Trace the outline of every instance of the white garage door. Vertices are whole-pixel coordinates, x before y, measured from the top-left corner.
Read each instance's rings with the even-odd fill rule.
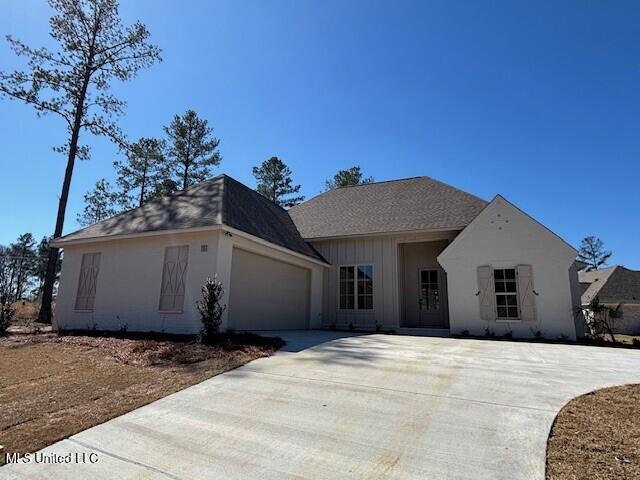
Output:
[[[306,269],[249,252],[234,248],[232,260],[231,283],[229,306],[229,327],[238,330],[301,329],[307,328],[310,290],[309,285],[310,271]]]

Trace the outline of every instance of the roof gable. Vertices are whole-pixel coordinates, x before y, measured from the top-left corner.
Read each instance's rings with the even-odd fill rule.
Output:
[[[462,229],[472,221],[487,203],[480,198],[428,177],[410,178],[332,189],[290,209],[289,212],[302,236],[307,239],[360,235],[365,235],[441,229]]]
[[[316,259],[324,260],[300,235],[287,212],[255,191],[226,175],[220,175],[208,181],[203,182],[177,193],[152,200],[142,206],[59,238],[56,243],[60,245],[77,241],[101,240],[139,234],[226,225],[280,246]]]
[[[494,232],[502,232],[507,240],[512,237],[510,231],[517,232],[511,229],[527,226],[536,236],[535,241],[528,237],[529,248],[536,247],[541,248],[542,244],[540,240],[545,239],[545,245],[553,245],[559,257],[568,259],[569,264],[574,262],[578,251],[547,227],[523,211],[500,195],[496,195],[472,221],[441,253],[438,257],[438,261],[442,264],[452,258],[465,256],[464,249],[476,248],[473,238],[481,232],[490,232],[490,244],[496,238]]]

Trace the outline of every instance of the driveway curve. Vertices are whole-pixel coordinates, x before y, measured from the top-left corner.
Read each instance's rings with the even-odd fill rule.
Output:
[[[373,334],[355,335],[311,331],[307,332],[276,332],[288,342],[284,350],[269,358],[261,359],[160,400],[50,446],[42,453],[97,453],[97,463],[10,465],[0,468],[0,478],[95,479],[202,479],[206,478],[261,479],[413,478],[418,479],[544,479],[546,441],[555,415],[569,399],[595,389],[618,384],[640,382],[640,351],[585,346]]]

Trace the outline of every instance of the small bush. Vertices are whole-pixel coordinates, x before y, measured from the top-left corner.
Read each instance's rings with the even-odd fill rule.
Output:
[[[219,332],[222,314],[226,309],[226,305],[220,304],[224,293],[224,289],[222,284],[215,275],[213,279],[208,278],[202,288],[202,299],[197,302],[197,307],[201,317],[202,326],[200,338],[201,342],[207,344],[212,343],[215,339]]]

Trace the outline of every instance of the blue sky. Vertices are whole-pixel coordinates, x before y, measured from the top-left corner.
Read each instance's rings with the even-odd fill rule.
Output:
[[[123,2],[121,13],[126,23],[139,19],[148,25],[154,42],[162,48],[164,61],[125,84],[116,85],[115,92],[129,102],[120,126],[132,138],[158,136],[174,114],[192,108],[209,121],[221,141],[222,164],[215,173],[224,172],[253,187],[252,167],[274,154],[286,160],[308,198],[322,191],[325,181],[339,169],[357,164],[377,180],[429,175],[489,200],[499,192],[577,247],[584,235],[599,235],[613,252],[612,262],[640,269],[640,2],[387,1],[146,1]],[[52,232],[65,159],[50,149],[64,142],[64,125],[54,117],[37,118],[32,109],[16,102],[0,101],[2,184],[0,191],[0,243],[7,243],[26,230],[39,236]],[[106,141],[85,135],[83,140],[92,147],[92,160],[76,164],[64,231],[76,229],[75,215],[82,209],[82,196],[100,178],[113,179],[117,150]],[[4,2],[0,19],[0,34],[10,33],[34,46],[49,45],[48,26],[49,8],[43,0]],[[20,64],[4,42],[0,47],[0,69],[10,69]]]

